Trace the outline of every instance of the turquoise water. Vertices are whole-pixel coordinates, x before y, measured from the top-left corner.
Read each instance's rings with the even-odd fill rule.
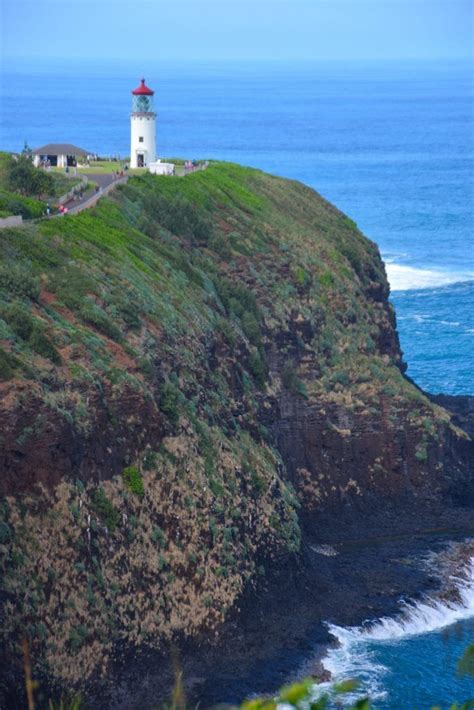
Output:
[[[160,155],[234,160],[308,183],[354,218],[366,235],[378,243],[386,261],[408,373],[423,387],[433,392],[474,394],[474,287],[473,102],[472,67],[465,63],[299,64],[252,64],[125,66],[114,63],[80,66],[65,63],[5,66],[2,76],[0,148],[19,151],[25,139],[34,147],[50,142],[70,142],[102,155],[128,155],[130,92],[144,72],[148,84],[155,88],[158,117],[157,147]],[[472,624],[473,610],[449,625],[449,610],[433,631],[421,625],[417,633],[373,640],[360,633],[351,638],[347,655],[333,658],[339,673],[359,676],[378,696],[376,709],[424,708],[474,695],[473,682],[455,678],[455,661],[474,634]]]

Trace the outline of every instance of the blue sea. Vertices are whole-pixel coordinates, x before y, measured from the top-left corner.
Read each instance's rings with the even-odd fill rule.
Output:
[[[366,695],[372,697],[374,710],[428,710],[432,708],[447,710],[455,702],[460,706],[468,700],[474,701],[474,678],[460,672],[460,660],[469,644],[474,643],[474,556],[460,568],[453,567],[449,572],[451,589],[457,589],[456,595],[442,593],[438,597],[426,595],[416,602],[411,601],[401,602],[399,615],[369,621],[358,627],[346,628],[329,625],[329,630],[339,644],[330,650],[323,663],[336,682],[355,677],[361,684],[349,699],[353,701]],[[435,557],[430,564],[435,574],[441,559]],[[472,553],[472,540],[469,548]]]
[[[474,137],[473,66],[467,62],[297,63],[162,63],[150,66],[116,62],[78,64],[68,61],[4,64],[0,85],[1,113],[0,149],[20,151],[26,139],[33,148],[49,142],[70,142],[103,156],[129,154],[130,93],[144,73],[147,83],[155,90],[158,115],[157,147],[161,157],[212,158],[235,161],[306,182],[353,218],[365,234],[378,243],[386,265],[409,375],[422,387],[433,393],[474,394]],[[341,647],[356,664],[348,664],[347,655],[332,657],[331,662],[359,677],[367,689],[376,688],[376,708],[382,710],[416,707],[420,710],[474,696],[474,681],[457,678],[454,663],[469,640],[473,642],[474,607],[467,607],[453,621],[447,608],[439,624],[421,623],[393,636],[374,638],[352,630]]]

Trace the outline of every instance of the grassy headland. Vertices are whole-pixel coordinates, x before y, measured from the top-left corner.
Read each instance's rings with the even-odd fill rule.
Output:
[[[413,486],[436,493],[441,486],[440,455],[446,435],[457,441],[464,436],[450,424],[448,415],[405,379],[383,265],[377,249],[348,218],[306,186],[231,164],[219,163],[183,179],[140,175],[83,214],[0,231],[0,376],[3,401],[0,417],[5,455],[0,487],[5,495],[0,521],[6,649],[14,657],[17,637],[27,632],[37,667],[68,687],[95,674],[122,647],[154,646],[215,628],[237,604],[242,591],[264,574],[266,565],[298,553],[301,536],[299,512],[309,513],[329,501],[363,497],[368,491],[390,496]],[[288,456],[293,434],[282,433],[280,422],[293,422],[291,431],[308,431],[308,437]],[[358,470],[356,441],[361,441],[367,458]]]

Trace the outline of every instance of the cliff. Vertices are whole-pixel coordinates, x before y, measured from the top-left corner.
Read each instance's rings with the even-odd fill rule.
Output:
[[[14,674],[18,638],[27,632],[37,671],[69,687],[107,671],[109,661],[132,649],[153,648],[215,630],[270,564],[282,564],[299,551],[302,531],[316,521],[316,513],[350,507],[467,502],[473,497],[472,440],[447,410],[435,404],[406,379],[385,272],[377,247],[363,236],[352,221],[306,186],[235,165],[218,163],[185,178],[135,177],[95,208],[77,216],[50,220],[0,233],[0,427],[3,447],[0,462],[0,540],[5,647]]]

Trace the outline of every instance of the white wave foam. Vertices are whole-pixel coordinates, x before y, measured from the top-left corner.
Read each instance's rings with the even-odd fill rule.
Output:
[[[388,253],[384,253],[383,258],[386,264],[390,264],[400,259],[401,259],[405,258],[409,256],[407,253],[392,253],[394,254]]]
[[[332,680],[337,682],[351,678],[357,678],[361,683],[363,693],[367,693],[373,697],[379,697],[384,694],[383,685],[383,677],[388,669],[374,661],[373,650],[379,643],[395,642],[402,639],[443,629],[459,621],[474,617],[474,556],[462,569],[462,577],[451,576],[449,580],[451,592],[449,597],[438,598],[426,596],[419,602],[405,602],[399,615],[393,618],[383,617],[374,622],[366,623],[358,627],[345,628],[331,624],[327,626],[337,642],[337,646],[331,648],[321,664],[331,675]]]
[[[460,272],[423,269],[392,263],[386,260],[386,268],[388,280],[392,291],[413,290],[442,287],[456,283],[474,280],[474,272]]]

